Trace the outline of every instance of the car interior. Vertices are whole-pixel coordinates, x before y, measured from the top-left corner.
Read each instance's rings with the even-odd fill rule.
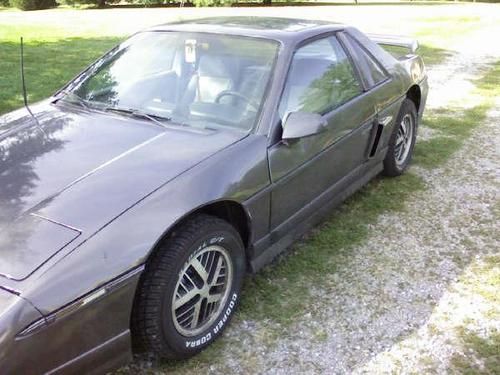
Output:
[[[214,42],[206,43],[197,39],[195,52],[188,52],[187,39],[181,48],[177,48],[173,57],[170,69],[143,76],[127,85],[125,89],[120,92],[119,105],[136,108],[164,117],[170,117],[177,121],[187,122],[191,125],[205,127],[213,124],[248,130],[253,126],[268,82],[271,68],[267,61],[259,61],[259,57],[245,56],[236,56],[220,46],[213,46]]]

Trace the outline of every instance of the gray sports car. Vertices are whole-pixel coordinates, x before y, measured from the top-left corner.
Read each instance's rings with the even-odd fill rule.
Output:
[[[244,272],[256,272],[335,206],[379,173],[394,177],[403,173],[409,164],[428,91],[424,66],[412,39],[363,34],[355,28],[339,24],[294,19],[231,17],[204,19],[154,27],[136,34],[111,50],[49,99],[0,117],[0,370],[3,374],[68,373],[102,373],[129,361],[133,347],[143,348],[165,358],[187,358],[201,351],[222,333],[238,305]],[[408,49],[407,53],[397,59],[380,47],[380,43]]]

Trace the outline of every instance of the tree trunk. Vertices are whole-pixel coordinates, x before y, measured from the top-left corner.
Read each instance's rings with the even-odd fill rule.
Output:
[[[97,4],[99,8],[104,8],[105,4],[106,4],[106,0],[98,0],[98,3]]]

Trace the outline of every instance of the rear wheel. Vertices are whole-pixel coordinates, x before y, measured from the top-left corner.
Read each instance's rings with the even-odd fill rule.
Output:
[[[200,215],[188,221],[171,235],[157,250],[148,262],[137,293],[133,315],[133,336],[148,350],[162,357],[175,359],[186,358],[196,354],[216,339],[227,325],[234,312],[239,301],[241,288],[245,270],[244,248],[240,236],[230,224],[218,218],[206,215]]]
[[[397,176],[403,174],[408,167],[411,160],[416,139],[417,111],[414,103],[410,99],[405,99],[402,104],[393,132],[389,141],[388,150],[387,154],[384,160],[384,169],[383,173],[388,176]]]

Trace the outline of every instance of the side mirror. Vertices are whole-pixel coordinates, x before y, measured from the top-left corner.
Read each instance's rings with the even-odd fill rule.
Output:
[[[327,124],[326,120],[321,115],[313,113],[303,112],[291,112],[287,117],[285,123],[284,121],[282,140],[289,140],[306,137],[317,134],[323,131]]]

